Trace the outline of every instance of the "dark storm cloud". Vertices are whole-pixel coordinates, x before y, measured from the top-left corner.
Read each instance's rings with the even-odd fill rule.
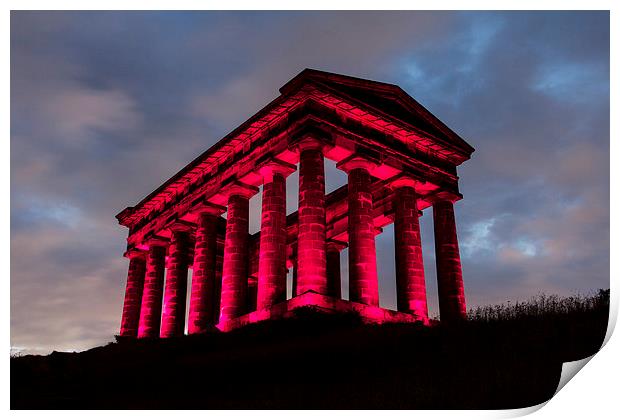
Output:
[[[112,217],[127,205],[131,206],[274,97],[278,88],[303,68],[310,67],[398,84],[476,147],[474,158],[459,169],[464,200],[456,205],[469,306],[525,298],[538,292],[568,293],[609,286],[609,17],[608,13],[342,12],[253,13],[73,12],[13,12],[11,19],[11,229],[11,338],[13,347],[42,351],[88,347],[109,340],[118,329],[127,263],[121,257],[126,233]],[[377,237],[382,305],[394,306],[392,228]],[[430,309],[436,313],[432,216],[428,210],[421,219]],[[328,190],[345,183],[343,174],[327,163]],[[288,180],[289,210],[295,208],[296,176]],[[260,197],[251,201],[254,209],[260,208]],[[258,228],[259,218],[253,214],[253,231]]]

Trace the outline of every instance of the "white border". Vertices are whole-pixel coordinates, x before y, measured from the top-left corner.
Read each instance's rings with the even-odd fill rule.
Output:
[[[611,10],[611,116],[617,115],[617,86],[613,75],[620,74],[617,61],[618,33],[617,29],[620,24],[617,1],[590,0],[586,1],[565,0],[561,1],[528,0],[514,1],[446,1],[418,2],[386,0],[375,2],[344,0],[314,0],[310,2],[265,0],[261,1],[231,1],[220,0],[204,1],[188,0],[139,2],[126,0],[91,1],[87,3],[75,1],[61,1],[53,2],[25,0],[21,1],[5,1],[2,52],[7,61],[2,68],[5,93],[1,118],[5,134],[9,139],[10,109],[10,84],[8,60],[10,56],[10,19],[9,10],[25,10],[29,9],[88,10],[122,9],[195,10],[208,6],[211,10],[244,10],[248,9],[285,10],[324,10],[347,9],[381,10],[390,9],[441,10],[459,10],[465,8],[472,10]],[[547,404],[532,415],[537,418],[610,418],[617,412],[618,400],[615,390],[620,372],[617,355],[620,347],[618,339],[612,337],[601,352]],[[328,412],[324,413],[306,412],[254,412],[240,411],[210,412],[210,416],[224,417],[283,418],[315,419],[317,415],[331,417],[384,417],[410,419],[414,416],[424,418],[499,418],[521,416],[536,409],[501,411],[479,411],[369,412]],[[2,170],[4,175],[1,187],[5,204],[0,209],[2,213],[2,232],[6,240],[2,258],[5,282],[4,307],[5,321],[2,325],[8,354],[10,347],[9,331],[10,307],[9,279],[10,275],[10,207],[9,203],[10,191],[10,142],[5,140],[2,144]],[[96,417],[150,417],[161,418],[170,416],[170,412],[87,412],[87,415]],[[82,418],[86,413],[79,411],[58,411],[49,413],[26,412],[9,412],[15,418],[28,418],[41,415],[68,418]],[[612,263],[611,269],[612,307],[610,326],[615,325],[618,308],[617,280],[618,270]],[[611,202],[611,215],[618,214],[618,170],[611,164],[612,187]],[[4,408],[9,409],[9,365],[7,356],[2,366]],[[617,139],[618,130],[617,123],[611,118],[611,139]],[[617,259],[617,242],[611,241],[611,262]],[[611,142],[611,158],[617,162],[618,147]],[[618,234],[618,226],[612,216],[611,223],[611,232]],[[182,412],[183,416],[206,415],[202,413]]]

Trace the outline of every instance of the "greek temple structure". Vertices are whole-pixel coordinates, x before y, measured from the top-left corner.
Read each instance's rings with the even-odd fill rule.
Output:
[[[120,224],[129,228],[126,256],[129,264],[120,335],[141,338],[166,337],[203,333],[215,329],[226,331],[254,322],[291,316],[297,308],[308,307],[327,312],[355,311],[367,322],[429,322],[419,220],[423,210],[432,207],[440,316],[441,322],[463,319],[466,309],[453,203],[462,198],[458,186],[457,166],[469,159],[474,149],[398,86],[336,74],[306,69],[280,88],[279,96],[133,207],[128,207],[116,216]],[[393,222],[396,271],[397,310],[380,308],[375,236]],[[347,184],[326,195],[324,159],[332,160],[348,177]],[[261,231],[249,234],[249,199],[262,191]],[[341,293],[340,251],[348,247],[349,300],[344,300]],[[286,197],[286,177],[299,170],[299,197]],[[298,200],[298,211],[286,215],[286,200]],[[188,300],[188,270],[192,270],[190,297]],[[287,282],[287,272],[292,271],[292,282]]]

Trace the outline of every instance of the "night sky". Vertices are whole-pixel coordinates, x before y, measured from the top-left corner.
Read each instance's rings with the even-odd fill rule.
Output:
[[[26,353],[84,349],[111,341],[118,332],[128,261],[122,257],[127,231],[113,217],[125,207],[133,205],[278,95],[277,89],[306,67],[398,84],[477,149],[472,158],[458,169],[463,200],[455,205],[468,307],[526,299],[538,293],[581,294],[609,287],[609,14],[605,12],[298,12],[294,13],[164,12],[12,12],[11,17],[11,346]],[[393,228],[376,237],[382,306],[395,308]],[[432,212],[427,210],[421,220],[430,315],[437,315]],[[326,161],[328,192],[346,183],[346,176]],[[297,209],[297,175],[288,178],[288,212]],[[251,232],[259,229],[260,194],[252,200]],[[345,296],[347,293],[346,251],[342,257]]]

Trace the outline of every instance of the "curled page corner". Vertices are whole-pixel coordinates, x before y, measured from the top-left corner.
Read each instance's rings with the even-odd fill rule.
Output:
[[[555,396],[594,356],[596,353],[592,355],[583,359],[563,363],[560,379],[554,395]]]
[[[551,400],[547,400],[539,404],[527,407],[497,411],[492,412],[496,419],[497,418],[508,419],[512,419],[526,416],[531,414],[539,410],[547,404]]]
[[[559,382],[553,396],[548,400],[536,405],[517,409],[505,410],[499,418],[513,418],[522,417],[533,413],[541,409],[551,401],[556,395],[594,356],[597,353],[580,360],[563,363]]]

